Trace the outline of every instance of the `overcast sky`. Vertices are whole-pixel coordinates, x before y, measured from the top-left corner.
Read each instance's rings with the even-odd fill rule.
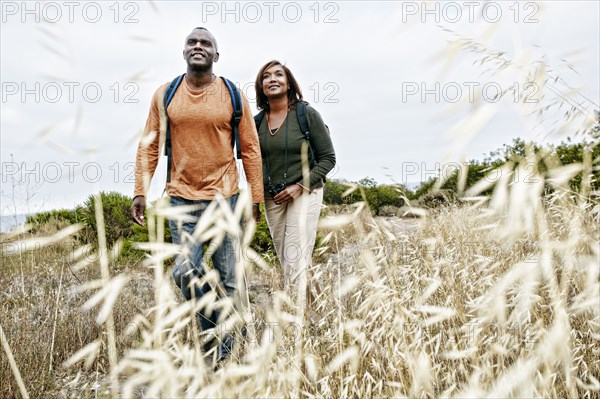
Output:
[[[524,115],[536,105],[522,103],[544,93],[546,102],[556,90],[569,90],[565,83],[581,92],[576,96],[582,108],[591,112],[600,102],[600,10],[598,1],[498,2],[491,1],[437,2],[253,2],[38,2],[2,1],[1,56],[2,103],[1,108],[2,215],[74,206],[94,192],[116,190],[131,196],[133,164],[139,134],[146,120],[151,96],[158,86],[186,70],[182,52],[185,37],[196,26],[206,26],[217,39],[221,56],[213,71],[238,83],[254,107],[253,83],[260,66],[272,59],[282,60],[293,70],[307,100],[320,112],[330,128],[339,163],[332,177],[354,181],[369,176],[382,183],[402,182],[413,183],[432,177],[444,162],[482,157],[518,136],[544,142],[558,142],[576,129],[554,133],[556,111],[540,122]],[[482,55],[452,50],[451,41],[459,37],[470,38],[503,53],[505,59],[518,61],[498,75],[493,63],[474,63]],[[550,66],[544,70],[562,78],[547,89],[526,78],[526,72],[542,62]],[[162,159],[148,195],[154,200],[163,192],[166,162]],[[480,130],[458,123],[473,110],[479,110]],[[493,97],[496,91],[511,88],[498,102]]]

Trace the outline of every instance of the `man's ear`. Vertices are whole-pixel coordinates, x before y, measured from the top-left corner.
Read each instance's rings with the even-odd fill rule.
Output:
[[[186,59],[185,54],[185,48],[182,52],[183,59],[185,60]]]
[[[216,52],[214,57],[213,62],[217,62],[219,58],[219,52]]]

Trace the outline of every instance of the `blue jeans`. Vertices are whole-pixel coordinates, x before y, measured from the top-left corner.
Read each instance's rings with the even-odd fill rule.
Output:
[[[191,281],[195,278],[201,279],[207,272],[202,262],[205,244],[192,238],[194,230],[201,216],[213,200],[190,200],[179,197],[170,197],[170,206],[194,205],[200,208],[191,211],[188,215],[192,216],[193,220],[182,222],[179,227],[177,221],[169,220],[169,225],[171,233],[173,244],[184,244],[187,253],[178,255],[175,260],[175,266],[173,272],[173,277],[186,300],[199,299],[207,292],[211,290],[211,286],[207,283],[200,287],[197,282],[190,287]],[[220,274],[220,281],[219,290],[233,299],[236,291],[236,266],[235,245],[230,235],[225,235],[223,241],[214,251],[211,258],[215,269]],[[211,328],[216,328],[220,313],[214,309],[208,317],[203,308],[198,315],[202,329],[205,331]],[[225,336],[221,344],[219,357],[227,356],[227,353],[231,351],[233,344],[233,337]],[[233,210],[237,202],[238,193],[228,198],[221,200]]]

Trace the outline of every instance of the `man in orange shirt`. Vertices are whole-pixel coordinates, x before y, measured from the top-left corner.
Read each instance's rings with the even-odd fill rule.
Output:
[[[186,299],[199,298],[211,287],[207,284],[201,287],[197,284],[189,285],[193,278],[202,276],[206,273],[202,264],[203,244],[191,237],[202,212],[214,201],[220,201],[221,206],[235,207],[238,196],[238,172],[232,145],[232,116],[233,108],[230,94],[224,82],[213,74],[213,64],[220,59],[216,41],[210,32],[204,28],[195,28],[186,39],[183,56],[187,64],[187,71],[168,107],[168,117],[171,135],[172,157],[170,164],[170,178],[166,186],[171,206],[194,205],[197,209],[190,212],[191,219],[180,224],[173,220],[169,221],[173,242],[184,246],[186,250],[176,257],[173,277]],[[135,192],[131,213],[137,224],[144,225],[145,195],[159,160],[160,134],[160,115],[164,110],[163,99],[168,83],[159,87],[154,94],[144,132],[137,150]],[[259,202],[264,202],[261,151],[250,107],[246,99],[242,94],[242,117],[239,123],[239,139],[244,170],[253,201],[253,215],[256,221],[260,220]],[[213,263],[221,278],[220,291],[233,298],[238,289],[246,289],[236,285],[236,259],[233,239],[227,234],[212,256]],[[218,312],[212,312],[211,316],[199,315],[203,330],[216,327]],[[230,337],[220,343],[218,357],[227,357],[233,343]]]

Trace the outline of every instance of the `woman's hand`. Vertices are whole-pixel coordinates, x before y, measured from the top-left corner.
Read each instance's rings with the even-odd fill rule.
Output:
[[[294,184],[287,187],[279,193],[273,198],[277,205],[284,204],[290,202],[299,197],[304,189],[299,184]]]

